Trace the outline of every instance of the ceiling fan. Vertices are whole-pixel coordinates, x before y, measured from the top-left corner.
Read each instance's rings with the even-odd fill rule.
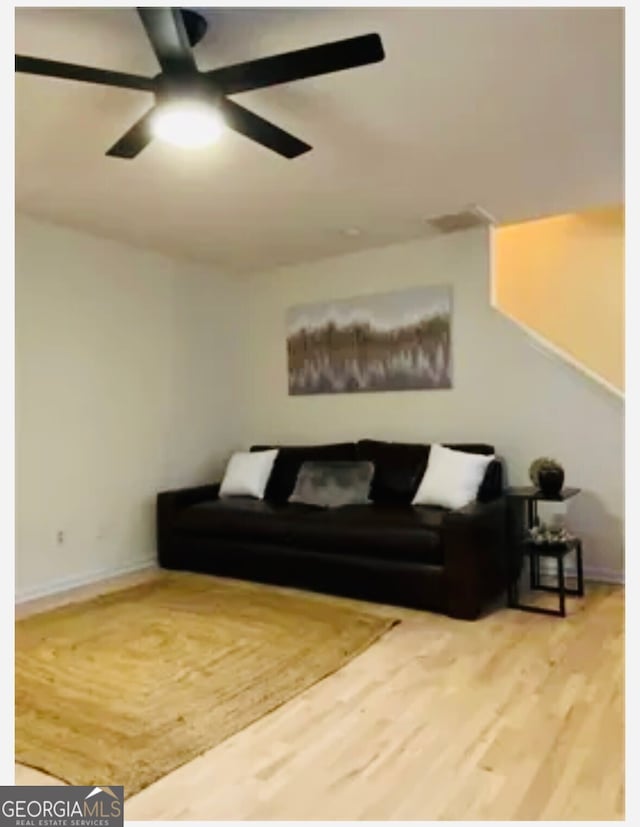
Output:
[[[152,78],[16,54],[15,67],[18,72],[138,90],[154,94],[154,105],[106,152],[108,156],[127,159],[135,158],[156,136],[183,145],[200,145],[211,142],[225,125],[289,160],[310,150],[311,146],[230,99],[230,95],[360,66],[383,60],[385,55],[379,34],[367,34],[203,72],[198,69],[192,51],[207,31],[207,22],[199,13],[185,9],[140,7],[137,11],[161,68],[160,73]]]

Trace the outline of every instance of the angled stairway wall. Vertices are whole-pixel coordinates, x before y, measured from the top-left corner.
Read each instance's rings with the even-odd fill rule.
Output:
[[[526,330],[538,343],[600,383],[614,394],[624,395],[624,207],[610,207],[493,228],[493,269],[492,302],[495,308]]]
[[[624,579],[624,401],[564,362],[541,351],[521,329],[490,305],[490,251],[488,230],[477,228],[256,273],[238,281],[242,313],[237,320],[237,404],[234,413],[242,445],[320,443],[367,438],[413,442],[451,442],[478,441],[493,444],[506,463],[508,485],[527,485],[530,462],[539,455],[553,455],[564,465],[568,484],[579,486],[583,492],[567,504],[566,526],[584,539],[585,569],[592,579],[620,582]],[[287,390],[286,312],[294,305],[374,294],[411,287],[448,284],[453,290],[453,386],[451,390],[329,394],[291,397]]]

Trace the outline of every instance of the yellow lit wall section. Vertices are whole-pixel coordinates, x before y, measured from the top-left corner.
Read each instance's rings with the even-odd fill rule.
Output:
[[[558,348],[620,390],[624,390],[624,207],[612,207],[498,227],[494,236],[493,300],[500,310],[533,330]]]

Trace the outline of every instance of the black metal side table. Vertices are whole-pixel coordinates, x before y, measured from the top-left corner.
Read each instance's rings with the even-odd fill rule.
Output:
[[[512,536],[509,546],[509,573],[508,606],[530,612],[562,617],[566,617],[565,599],[566,595],[577,596],[584,596],[584,584],[581,540],[574,537],[559,543],[537,543],[528,536],[528,530],[538,524],[537,504],[541,501],[552,502],[564,501],[579,493],[579,488],[565,488],[555,497],[547,497],[534,487],[517,487],[507,489],[506,495],[511,501],[512,506],[523,505],[525,510],[523,532],[518,536]],[[519,594],[520,568],[523,552],[529,559],[530,589],[555,593],[559,598],[559,610],[521,604]],[[543,557],[555,558],[557,568],[557,586],[542,585],[540,574],[540,559]],[[565,581],[564,557],[571,552],[575,552],[576,558],[577,587],[573,589],[567,587]]]

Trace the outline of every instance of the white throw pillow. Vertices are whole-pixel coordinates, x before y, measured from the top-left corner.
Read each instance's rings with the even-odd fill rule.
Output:
[[[412,502],[416,505],[435,505],[453,509],[461,508],[475,500],[487,467],[496,456],[474,454],[450,449],[435,443],[431,447],[427,467],[417,492]]]
[[[220,489],[219,495],[221,498],[239,496],[247,496],[263,500],[265,490],[278,450],[272,449],[263,451],[249,452],[238,452],[234,453],[228,463]]]

